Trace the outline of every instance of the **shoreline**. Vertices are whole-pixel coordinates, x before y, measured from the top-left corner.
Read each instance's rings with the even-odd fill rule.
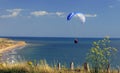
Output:
[[[7,39],[7,42],[7,43],[4,43],[4,45],[8,45],[9,46],[6,46],[0,45],[4,47],[1,48],[0,46],[0,54],[4,54],[5,52],[10,51],[16,48],[25,46],[26,45],[28,44],[24,41],[16,41]],[[11,42],[9,43],[11,44],[7,44],[9,40],[10,41],[13,41]]]

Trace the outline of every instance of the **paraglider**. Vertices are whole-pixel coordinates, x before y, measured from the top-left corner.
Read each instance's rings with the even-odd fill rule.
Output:
[[[70,20],[74,17],[78,17],[80,20],[82,24],[84,24],[86,20],[85,15],[79,12],[71,12],[73,13],[69,13],[67,17],[68,22]],[[78,39],[75,39],[74,42],[76,45],[78,43]]]
[[[69,14],[68,13],[67,20],[71,20],[72,16],[73,18],[74,16],[79,18],[83,25],[85,23],[86,19],[84,14],[77,12],[73,12]]]

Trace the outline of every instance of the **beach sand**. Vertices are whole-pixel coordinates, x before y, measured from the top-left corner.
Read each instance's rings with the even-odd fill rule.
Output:
[[[3,54],[5,52],[10,51],[16,48],[25,46],[26,44],[26,42],[24,41],[14,41],[12,45],[11,43],[10,45],[3,48],[4,47],[0,48],[0,53]]]

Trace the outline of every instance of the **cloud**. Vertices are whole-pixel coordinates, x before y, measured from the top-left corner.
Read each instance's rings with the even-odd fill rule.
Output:
[[[64,14],[64,12],[53,12],[41,11],[36,11],[29,13],[34,16],[39,16],[52,15],[63,16]]]
[[[114,8],[114,6],[112,5],[107,6],[110,8]]]
[[[97,17],[97,14],[85,14],[86,17]]]
[[[59,16],[63,16],[64,14],[64,12],[56,12],[55,14]]]
[[[7,9],[6,11],[10,13],[11,14],[5,15],[1,15],[0,18],[10,18],[18,16],[23,9]]]
[[[30,15],[39,16],[43,16],[49,14],[48,12],[44,11],[35,11],[30,13],[32,14]]]

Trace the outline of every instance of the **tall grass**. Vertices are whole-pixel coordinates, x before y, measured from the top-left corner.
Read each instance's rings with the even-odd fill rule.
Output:
[[[37,64],[38,65],[34,65],[31,61],[27,62],[23,62],[19,63],[21,62],[12,64],[5,63],[1,63],[0,66],[0,73],[54,73],[54,69],[47,64],[46,61],[43,60],[42,62]]]
[[[90,72],[85,71],[83,67],[78,67],[73,69],[75,70],[72,70],[68,68],[64,67],[60,69],[60,70],[56,67],[49,66],[49,64],[47,64],[46,60],[40,60],[40,62],[38,63],[34,62],[36,63],[30,61],[28,62],[20,62],[12,64],[10,63],[0,63],[0,73],[92,73],[92,71]],[[118,73],[118,70],[113,70],[109,73]],[[104,71],[99,71],[99,73],[107,73],[105,71],[103,72]]]

